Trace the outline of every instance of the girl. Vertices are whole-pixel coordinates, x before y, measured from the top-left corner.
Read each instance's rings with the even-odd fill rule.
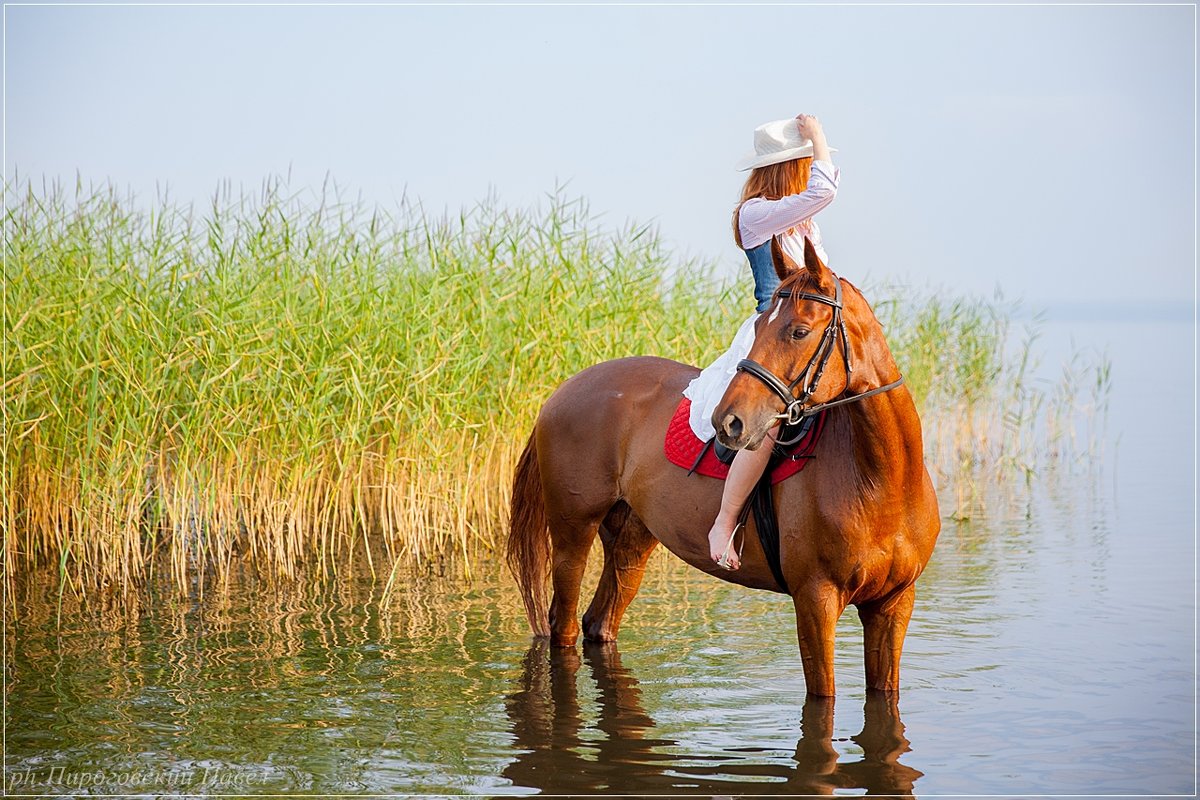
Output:
[[[777,237],[783,250],[798,263],[804,263],[804,239],[810,239],[822,261],[828,263],[814,215],[835,199],[840,174],[830,161],[830,151],[818,118],[802,114],[793,119],[765,123],[754,131],[754,153],[738,164],[738,170],[752,170],[733,215],[734,240],[747,255],[755,282],[756,313],[743,323],[729,349],[690,383],[683,394],[691,400],[690,426],[703,442],[716,435],[710,418],[736,371],[736,364],[748,354],[754,339],[754,324],[759,314],[766,310],[779,281],[772,263],[771,241]],[[756,450],[738,450],[725,482],[720,510],[709,534],[710,555],[719,566],[732,571],[741,565],[732,545],[739,513],[764,470],[773,448],[777,428],[772,430]]]

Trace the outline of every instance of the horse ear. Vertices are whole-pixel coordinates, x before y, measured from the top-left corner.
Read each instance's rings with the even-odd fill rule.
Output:
[[[804,250],[805,269],[819,287],[825,289],[832,285],[830,272],[818,255],[811,239],[806,236]]]
[[[801,266],[783,250],[777,237],[773,237],[771,243],[771,248],[773,264],[778,277],[781,281],[785,280],[793,274],[801,270]]]

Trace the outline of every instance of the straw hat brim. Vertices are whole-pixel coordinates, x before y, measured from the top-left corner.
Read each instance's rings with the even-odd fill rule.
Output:
[[[736,170],[743,171],[796,159],[804,158],[813,156],[813,147],[811,143],[800,147],[783,150],[773,153],[760,155],[756,153],[752,153],[739,161],[736,166]],[[837,152],[836,148],[830,148],[830,152]]]

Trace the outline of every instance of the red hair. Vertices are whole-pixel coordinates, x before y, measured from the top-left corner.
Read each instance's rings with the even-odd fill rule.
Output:
[[[773,200],[805,191],[811,171],[812,157],[806,157],[777,163],[754,169],[745,182],[739,202],[734,211],[732,220],[734,240],[740,248],[741,242],[739,219],[742,206],[747,200],[758,197]]]

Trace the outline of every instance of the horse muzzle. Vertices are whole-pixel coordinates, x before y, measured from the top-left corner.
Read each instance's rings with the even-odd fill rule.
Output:
[[[773,417],[765,414],[765,419],[749,421],[727,406],[725,410],[720,409],[712,416],[717,440],[726,447],[734,450],[747,449],[754,450],[761,444],[774,421]]]

